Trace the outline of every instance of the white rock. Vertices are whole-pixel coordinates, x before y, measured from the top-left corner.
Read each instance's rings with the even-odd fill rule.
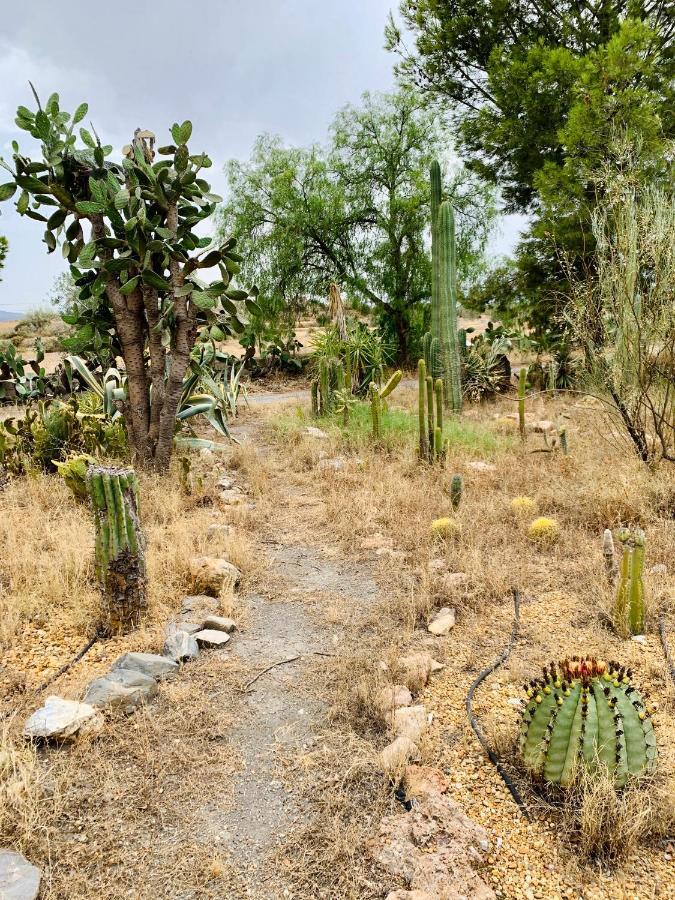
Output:
[[[44,706],[36,711],[27,721],[24,727],[24,736],[31,739],[58,740],[68,740],[87,734],[96,734],[103,726],[103,719],[100,713],[91,705],[61,698],[57,696],[48,696]]]
[[[368,537],[363,539],[360,544],[360,549],[367,550],[371,550],[383,548],[389,549],[393,548],[393,539],[390,537],[385,537],[382,533],[378,532]]]
[[[522,706],[522,702],[521,698],[516,697],[512,697],[507,700],[507,703],[512,706],[517,708],[521,708]]]
[[[194,637],[200,647],[213,649],[222,647],[228,643],[230,639],[229,635],[223,631],[212,629],[206,629],[196,633]]]
[[[407,686],[413,694],[421,690],[427,683],[431,674],[440,670],[445,667],[432,658],[431,653],[424,651],[409,654],[400,658],[398,663],[402,671],[402,680]]]
[[[189,565],[190,573],[193,578],[196,591],[217,596],[226,587],[234,588],[241,578],[241,572],[227,560],[215,557],[204,556],[191,558]]]
[[[454,608],[444,607],[435,614],[428,624],[427,628],[430,633],[439,636],[447,635],[451,629],[455,626],[455,612]]]
[[[412,742],[417,743],[428,725],[426,710],[422,704],[417,706],[401,707],[394,711],[394,715],[393,730],[398,737],[408,737]]]
[[[211,615],[204,620],[202,628],[205,630],[211,629],[225,632],[229,634],[236,629],[236,623],[231,618]]]
[[[222,490],[218,496],[218,501],[227,506],[234,505],[240,505],[244,503],[245,495],[239,490],[235,488],[231,490]]]
[[[83,702],[98,708],[107,708],[120,710],[127,713],[131,712],[142,703],[154,697],[157,693],[157,685],[155,679],[139,671],[131,669],[118,669],[92,681],[87,687]]]
[[[645,645],[647,644],[647,640],[645,636],[643,635],[635,635],[630,639],[633,641],[640,644]]]
[[[538,433],[547,433],[553,431],[555,427],[553,422],[549,420],[539,420],[532,423],[532,428],[533,432]]]
[[[183,631],[189,635],[193,635],[198,631],[202,630],[202,624],[193,622],[185,621],[181,621],[177,623],[177,629]],[[167,630],[167,637],[168,637],[171,632]]]
[[[327,470],[340,471],[344,469],[346,465],[346,460],[340,456],[336,458],[327,458],[319,460],[318,467],[321,470]]]
[[[649,568],[649,574],[658,575],[663,575],[667,574],[668,570],[666,564],[656,564]]]
[[[441,571],[447,567],[447,564],[445,560],[438,558],[434,558],[429,561],[428,566],[431,571]]]
[[[213,540],[231,537],[234,533],[234,528],[231,524],[216,523],[209,526],[207,530],[207,540]]]
[[[306,435],[318,439],[324,439],[328,438],[328,434],[324,431],[316,427],[312,426],[306,426],[304,433]]]
[[[179,668],[178,663],[164,656],[140,652],[127,652],[117,659],[112,666],[112,670],[127,669],[137,671],[156,679],[160,679],[177,673]]]
[[[10,851],[2,850],[0,854],[0,899],[5,900],[34,900],[38,896],[41,878],[41,872],[20,854]]]
[[[180,627],[167,636],[163,648],[162,654],[176,662],[184,662],[188,660],[197,658],[199,654],[199,647],[193,635],[184,630]]]
[[[409,706],[412,702],[412,695],[409,689],[404,685],[395,684],[385,686],[378,694],[375,701],[378,709],[384,717],[390,716],[392,711],[400,707]]]
[[[219,603],[217,599],[208,595],[201,594],[197,595],[192,595],[182,598],[181,603],[181,609],[183,614],[191,613],[197,611],[200,615],[205,609],[207,614],[216,613],[219,607]]]
[[[405,736],[399,736],[382,750],[379,756],[380,765],[386,774],[394,774],[403,770],[410,758],[415,757],[418,753],[418,749],[415,743],[409,738]]]
[[[468,577],[465,573],[457,572],[448,572],[443,575],[441,579],[442,585],[446,590],[451,591],[456,589],[467,582]]]
[[[482,461],[473,461],[468,463],[468,466],[475,471],[482,472],[491,472],[496,470],[496,465]]]
[[[220,489],[225,490],[230,490],[234,487],[235,483],[233,479],[229,476],[225,475],[218,480],[217,485]]]

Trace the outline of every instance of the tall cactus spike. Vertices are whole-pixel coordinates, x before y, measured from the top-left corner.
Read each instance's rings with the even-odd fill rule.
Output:
[[[438,226],[440,283],[439,287],[440,327],[439,337],[441,357],[444,369],[445,401],[454,413],[462,410],[461,358],[458,335],[457,308],[455,229],[454,213],[450,201],[442,201],[440,208]]]
[[[381,396],[375,384],[371,382],[369,390],[371,409],[372,435],[374,440],[379,441],[381,434]]]
[[[146,601],[144,542],[140,527],[138,483],[133,470],[107,468],[91,464],[87,474],[87,486],[94,518],[96,574],[101,588],[104,606],[104,629],[110,633],[124,632],[138,626]]]
[[[419,454],[420,460],[428,461],[429,455],[429,449],[426,408],[426,367],[424,359],[418,360],[418,417],[419,439]]]
[[[451,503],[453,510],[457,510],[461,502],[463,494],[463,477],[459,474],[454,474],[451,481],[450,492]]]
[[[433,369],[431,353],[431,349],[434,338],[431,332],[427,331],[424,335],[423,340],[423,354],[427,370],[431,373],[433,373]]]
[[[645,535],[641,529],[636,529],[633,536],[633,546],[631,555],[629,601],[629,628],[632,635],[639,635],[644,633],[645,627],[645,594],[643,577],[645,550]]]
[[[519,426],[520,438],[524,441],[526,437],[525,422],[525,399],[527,372],[527,367],[521,367],[519,372],[518,393],[518,404]]]
[[[437,378],[434,385],[436,408],[436,426],[443,431],[443,382],[441,378]]]
[[[583,765],[592,772],[608,770],[617,789],[623,788],[630,777],[644,775],[654,770],[658,758],[653,725],[642,697],[632,684],[629,670],[615,662],[606,663],[591,657],[583,658],[574,657],[543,668],[543,679],[536,679],[526,685],[527,703],[522,716],[519,745],[524,764],[535,776],[565,788],[573,784],[579,766]]]
[[[379,394],[380,398],[384,399],[390,395],[400,382],[403,374],[401,370],[397,370],[392,375],[384,386],[384,387],[380,389]]]
[[[431,375],[427,374],[426,380],[427,396],[427,417],[428,431],[430,452],[433,456],[434,442],[435,423],[434,406],[434,394],[433,379]]]
[[[604,564],[607,577],[612,584],[617,574],[617,567],[614,543],[612,532],[610,529],[605,529],[603,535],[602,544],[602,548]]]

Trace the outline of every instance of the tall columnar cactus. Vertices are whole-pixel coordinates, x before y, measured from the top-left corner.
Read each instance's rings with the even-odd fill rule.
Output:
[[[563,455],[568,455],[569,449],[567,434],[567,430],[565,428],[561,428],[558,433],[560,446]]]
[[[439,290],[441,281],[440,258],[440,246],[438,232],[439,217],[442,193],[442,183],[440,165],[435,159],[430,165],[431,209],[431,238],[432,272],[431,319],[431,337],[440,343],[441,327],[441,310]],[[429,372],[434,376],[438,374],[434,369]]]
[[[432,375],[427,374],[426,382],[427,394],[427,421],[430,449],[433,454],[435,436],[435,422],[434,399],[434,387]]]
[[[443,383],[441,378],[437,378],[434,385],[436,412],[436,426],[440,428],[443,432]]]
[[[657,750],[653,725],[643,699],[631,683],[632,672],[614,661],[607,663],[595,659],[574,657],[543,668],[543,678],[534,679],[524,686],[529,700],[521,718],[520,750],[525,766],[535,775],[552,784],[567,787],[573,783],[579,766],[585,766],[593,772],[604,767],[613,778],[616,788],[622,788],[630,776],[639,776],[652,771],[656,764]]]
[[[614,607],[613,619],[615,628],[618,634],[623,637],[628,637],[628,616],[629,590],[631,566],[631,549],[628,543],[630,533],[622,529],[617,536],[622,544],[621,558]]]
[[[423,339],[424,357],[428,373],[434,377],[442,376],[443,372],[443,366],[441,361],[440,348],[440,344],[438,338],[432,336],[431,332],[426,332]]]
[[[451,502],[453,510],[457,510],[461,502],[463,493],[463,479],[461,475],[454,474],[451,481],[450,494]]]
[[[322,358],[319,365],[319,384],[320,406],[320,414],[325,415],[329,413],[331,408],[331,400],[330,369],[328,359]]]
[[[419,457],[421,461],[428,461],[429,455],[429,448],[426,407],[426,365],[424,359],[418,360],[418,417],[419,439]]]
[[[602,545],[603,558],[606,575],[611,584],[617,576],[617,568],[614,544],[613,536],[610,529],[605,529],[603,534]]]
[[[462,405],[461,358],[458,334],[456,289],[456,259],[454,215],[450,201],[443,201],[440,207],[438,226],[440,282],[439,289],[440,325],[439,342],[444,371],[443,377],[447,404],[453,412],[460,412]]]
[[[146,567],[144,553],[144,541],[139,518],[139,495],[137,478],[133,470],[90,466],[87,473],[87,484],[93,510],[96,537],[95,548],[97,577],[102,591],[104,607],[104,629],[111,634],[125,633],[139,625],[143,611],[146,607]]]
[[[632,635],[643,634],[645,629],[645,595],[643,579],[645,548],[645,535],[641,529],[635,529],[633,536],[633,545],[631,556],[629,600],[629,628]]]
[[[518,403],[519,429],[521,440],[525,440],[526,433],[525,428],[525,397],[527,373],[527,368],[522,366],[519,372],[518,393]]]
[[[378,441],[381,435],[381,411],[380,394],[375,384],[371,382],[369,389],[371,410],[372,432],[373,440]]]
[[[319,414],[319,385],[318,380],[314,379],[311,383],[310,390],[311,388],[311,401],[312,415],[316,418]]]

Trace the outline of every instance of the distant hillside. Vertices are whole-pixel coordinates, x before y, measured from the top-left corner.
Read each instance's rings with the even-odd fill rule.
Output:
[[[8,311],[0,310],[0,321],[4,322],[11,321],[15,321],[23,317],[21,313]]]

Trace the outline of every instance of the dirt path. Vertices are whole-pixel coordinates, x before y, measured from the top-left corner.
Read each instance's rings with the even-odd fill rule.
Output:
[[[242,896],[267,900],[293,895],[277,862],[286,838],[307,819],[294,780],[284,777],[284,767],[288,760],[311,753],[326,712],[325,702],[317,693],[316,669],[323,657],[332,655],[344,634],[344,626],[327,622],[324,605],[332,600],[363,604],[378,600],[378,587],[369,568],[350,561],[330,559],[321,548],[295,543],[291,535],[261,536],[259,547],[267,560],[270,591],[237,598],[249,626],[237,638],[231,653],[256,680],[247,691],[236,727],[230,731],[230,739],[240,755],[243,767],[233,778],[226,809],[210,803],[203,808],[204,826],[229,854],[229,861],[244,886]],[[234,429],[242,442],[255,444],[260,453],[270,452],[260,443],[258,426],[249,424]],[[300,531],[306,496],[284,482],[283,491],[297,506]],[[285,402],[290,398],[283,394],[264,400]]]

